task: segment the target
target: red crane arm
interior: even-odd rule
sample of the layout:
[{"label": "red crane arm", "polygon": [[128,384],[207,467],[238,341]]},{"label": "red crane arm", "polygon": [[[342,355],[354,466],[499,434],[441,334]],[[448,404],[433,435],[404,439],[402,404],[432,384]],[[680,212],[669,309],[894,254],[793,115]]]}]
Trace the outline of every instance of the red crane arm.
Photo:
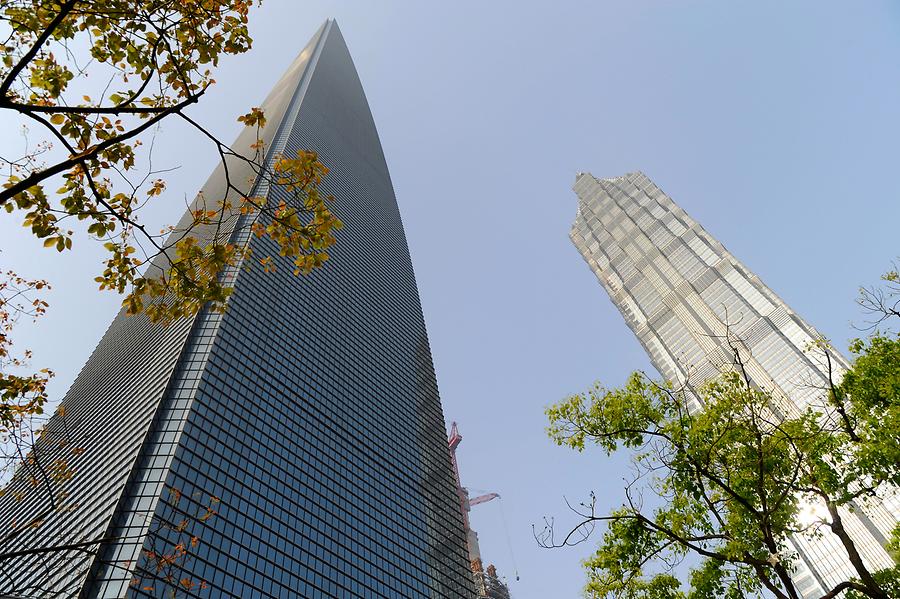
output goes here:
[{"label": "red crane arm", "polygon": [[491,493],[479,496],[478,496],[469,500],[469,507],[476,505],[487,502],[500,497],[500,495],[496,493]]}]

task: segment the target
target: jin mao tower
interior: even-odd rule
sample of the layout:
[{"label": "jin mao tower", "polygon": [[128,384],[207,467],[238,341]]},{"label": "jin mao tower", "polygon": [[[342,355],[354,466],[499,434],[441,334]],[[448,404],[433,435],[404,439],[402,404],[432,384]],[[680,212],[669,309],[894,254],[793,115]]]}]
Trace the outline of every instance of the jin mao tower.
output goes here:
[{"label": "jin mao tower", "polygon": [[[821,355],[810,346],[823,336],[786,305],[780,298],[642,173],[637,172],[614,178],[598,179],[587,173],[579,173],[574,188],[580,203],[570,237],[648,354],[656,369],[669,381],[696,386],[732,366],[736,346],[752,384],[771,392],[780,402],[778,407],[784,415],[797,415],[807,407],[821,405],[830,372]],[[856,575],[837,540],[826,535],[817,540],[797,536],[791,540],[799,558],[793,580],[804,597],[819,597],[837,582]],[[877,570],[894,564],[884,547],[900,513],[900,500],[891,492],[888,497],[842,516],[868,567]],[[837,377],[849,366],[845,359],[835,354]],[[688,396],[690,410],[703,409],[695,397]]]}]

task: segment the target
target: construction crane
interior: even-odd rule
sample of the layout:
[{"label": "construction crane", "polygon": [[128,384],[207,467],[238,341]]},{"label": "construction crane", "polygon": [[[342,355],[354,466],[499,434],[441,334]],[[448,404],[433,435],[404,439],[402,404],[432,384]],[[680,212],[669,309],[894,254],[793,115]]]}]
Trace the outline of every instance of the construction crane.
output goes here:
[{"label": "construction crane", "polygon": [[478,592],[480,597],[495,599],[509,599],[509,590],[497,575],[496,568],[491,564],[485,569],[482,562],[477,533],[470,527],[469,514],[473,506],[501,498],[499,494],[491,492],[470,498],[468,489],[462,486],[456,454],[457,449],[463,438],[458,429],[457,423],[452,421],[448,440],[461,510],[465,527],[470,563]]}]

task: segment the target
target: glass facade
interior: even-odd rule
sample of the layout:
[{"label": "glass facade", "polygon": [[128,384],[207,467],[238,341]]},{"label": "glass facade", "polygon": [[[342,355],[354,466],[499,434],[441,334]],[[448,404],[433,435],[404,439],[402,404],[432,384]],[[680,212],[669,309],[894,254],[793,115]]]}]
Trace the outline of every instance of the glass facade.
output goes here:
[{"label": "glass facade", "polygon": [[[68,415],[77,414],[77,433],[89,437],[76,463],[70,496],[88,502],[67,515],[55,514],[32,534],[34,543],[52,532],[65,538],[111,537],[95,559],[76,552],[55,556],[65,566],[57,581],[37,581],[27,590],[22,573],[6,592],[34,592],[38,587],[73,597],[162,596],[163,582],[152,582],[155,564],[146,553],[182,542],[178,523],[186,518],[197,542],[173,576],[193,582],[180,588],[181,595],[203,597],[474,597],[465,538],[429,346],[406,239],[377,132],[347,47],[333,20],[323,26],[262,105],[269,122],[263,134],[270,157],[312,148],[330,169],[321,190],[338,198],[332,208],[345,225],[324,269],[296,278],[290,259],[281,259],[274,274],[241,267],[227,274],[235,287],[225,314],[206,312],[162,330],[141,318],[118,316],[65,399]],[[250,244],[255,256],[278,255],[268,238],[247,238],[242,227],[234,227],[233,241]],[[0,519],[20,517],[27,502],[14,502],[0,497]],[[221,167],[203,189],[207,198],[223,188]],[[47,570],[34,560],[23,559],[16,567],[39,576]],[[254,191],[278,202],[282,190],[259,185]]]},{"label": "glass facade", "polygon": [[[578,212],[570,236],[663,377],[674,382],[697,384],[713,377],[733,363],[731,344],[738,347],[748,375],[757,386],[773,391],[783,415],[794,414],[808,406],[822,405],[828,370],[822,355],[809,345],[821,336],[656,186],[649,178],[639,172],[602,180],[585,173],[578,174],[574,189],[579,198]],[[869,566],[877,569],[894,565],[883,547],[900,514],[900,499],[894,491],[886,489],[883,498],[844,514],[844,521]],[[826,535],[820,539],[796,537],[792,543],[801,559],[794,580],[805,598],[821,596],[823,588],[852,575],[852,566],[846,561],[837,541]],[[848,365],[844,358],[835,356],[838,378]],[[695,397],[689,397],[690,409],[702,409]]]}]

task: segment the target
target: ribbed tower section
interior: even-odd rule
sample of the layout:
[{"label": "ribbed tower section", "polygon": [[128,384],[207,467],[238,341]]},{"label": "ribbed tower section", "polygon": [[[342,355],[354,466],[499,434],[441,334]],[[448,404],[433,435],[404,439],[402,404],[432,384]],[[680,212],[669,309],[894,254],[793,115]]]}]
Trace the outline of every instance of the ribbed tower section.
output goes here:
[{"label": "ribbed tower section", "polygon": [[[153,569],[145,552],[176,547],[179,518],[187,518],[197,543],[175,573],[175,583],[187,578],[177,596],[216,597],[474,597],[466,544],[429,345],[404,230],[376,128],[350,54],[334,21],[323,24],[262,104],[268,122],[262,133],[269,165],[275,155],[313,149],[330,169],[321,190],[338,198],[331,208],[345,224],[325,269],[296,278],[290,259],[280,259],[275,273],[244,267],[228,273],[234,288],[224,315],[206,311],[163,328],[141,316],[117,316],[65,397],[65,422],[55,417],[48,429],[66,431],[69,447],[37,446],[46,464],[65,454],[76,475],[64,484],[65,508],[47,510],[47,494],[16,480],[0,499],[0,527],[18,526],[14,540],[0,534],[0,552],[106,538],[98,553],[75,550],[25,556],[1,562],[0,595],[14,597],[81,597],[164,596],[166,583],[142,576],[142,569]],[[255,181],[248,166],[234,159],[228,165],[231,181],[277,203],[283,192]],[[228,221],[234,243],[249,243],[255,256],[278,255],[269,238],[248,238],[237,217]],[[225,197],[225,167],[218,167],[205,186],[197,203]],[[244,151],[256,140],[255,130],[247,129],[232,146]],[[212,497],[216,498],[213,517],[203,517]],[[20,526],[40,517],[38,527]]]},{"label": "ribbed tower section", "polygon": [[[747,373],[754,384],[770,391],[779,401],[778,409],[786,416],[798,414],[808,406],[823,406],[829,371],[821,352],[810,347],[821,336],[648,178],[638,171],[617,178],[598,179],[587,173],[579,173],[573,188],[579,198],[578,212],[570,234],[572,240],[648,354],[654,366],[666,380],[694,386],[712,378],[734,364],[734,347],[738,350]],[[793,543],[801,559],[794,580],[805,597],[819,597],[823,588],[854,574],[839,544],[826,534],[820,541],[797,537]],[[878,569],[894,564],[883,547],[900,515],[900,502],[893,493],[883,502],[847,513],[843,518],[869,566]],[[849,365],[843,357],[835,355],[834,374],[839,379]],[[702,409],[696,397],[687,397],[692,410]]]}]

